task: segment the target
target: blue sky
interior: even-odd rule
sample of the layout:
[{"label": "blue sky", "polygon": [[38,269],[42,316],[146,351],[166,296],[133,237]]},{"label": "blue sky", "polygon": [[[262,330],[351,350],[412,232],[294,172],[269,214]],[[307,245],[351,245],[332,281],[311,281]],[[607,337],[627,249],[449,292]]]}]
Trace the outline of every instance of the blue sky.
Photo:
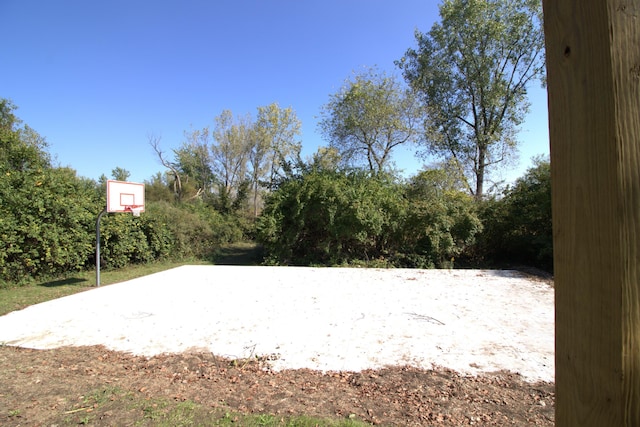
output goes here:
[{"label": "blue sky", "polygon": [[[303,158],[312,155],[320,145],[327,145],[316,128],[321,108],[353,72],[372,66],[391,73],[398,73],[393,63],[409,48],[415,46],[414,29],[426,32],[439,17],[436,0],[183,0],[101,0],[0,0],[0,54],[4,61],[0,71],[0,97],[11,99],[19,108],[16,115],[46,138],[57,164],[74,168],[80,176],[96,179],[118,166],[131,171],[131,181],[142,182],[163,169],[148,142],[149,134],[160,136],[164,151],[179,147],[187,130],[213,125],[213,118],[227,108],[237,115],[255,114],[257,107],[276,102],[282,107],[292,107],[302,123]],[[549,153],[546,93],[537,83],[531,90],[532,109],[521,131],[520,161],[503,175],[508,181],[522,175],[534,155]],[[410,149],[393,155],[397,164],[409,176],[425,163],[415,158]]]}]

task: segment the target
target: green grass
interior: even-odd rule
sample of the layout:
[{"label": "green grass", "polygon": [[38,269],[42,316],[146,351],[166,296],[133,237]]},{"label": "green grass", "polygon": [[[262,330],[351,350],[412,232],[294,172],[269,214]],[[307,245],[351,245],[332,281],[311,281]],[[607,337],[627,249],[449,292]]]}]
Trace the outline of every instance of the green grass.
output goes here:
[{"label": "green grass", "polygon": [[151,398],[125,391],[116,387],[91,390],[82,401],[75,404],[53,421],[66,425],[81,425],[94,424],[97,419],[103,419],[103,422],[126,423],[126,425],[164,427],[189,426],[229,426],[252,427],[315,427],[319,426],[336,427],[362,427],[370,425],[357,420],[352,416],[332,419],[304,416],[279,416],[267,414],[245,414],[218,408],[205,407],[190,400],[180,401],[164,398]]}]

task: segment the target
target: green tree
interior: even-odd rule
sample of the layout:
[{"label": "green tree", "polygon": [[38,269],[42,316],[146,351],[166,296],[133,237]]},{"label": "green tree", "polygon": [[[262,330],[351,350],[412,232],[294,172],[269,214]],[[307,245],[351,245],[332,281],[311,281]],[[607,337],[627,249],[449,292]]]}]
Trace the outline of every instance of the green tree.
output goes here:
[{"label": "green tree", "polygon": [[212,156],[212,168],[218,179],[218,207],[224,212],[228,212],[234,204],[238,206],[240,198],[244,198],[246,194],[245,188],[247,184],[244,184],[247,179],[247,164],[252,141],[252,126],[249,117],[235,117],[230,110],[225,110],[215,118],[214,143],[211,148]]},{"label": "green tree", "polygon": [[259,210],[262,199],[262,194],[261,190],[266,180],[270,168],[268,162],[271,143],[268,137],[268,133],[255,122],[249,133],[250,145],[248,156],[248,164],[252,196],[253,212],[254,219],[258,217]]},{"label": "green tree", "polygon": [[209,196],[212,192],[216,182],[216,178],[212,169],[212,159],[211,154],[212,136],[208,126],[200,130],[194,130],[185,133],[186,142],[185,140],[178,149],[174,150],[175,160],[182,176],[183,185],[190,185],[193,189],[189,198],[196,198],[202,196]]},{"label": "green tree", "polygon": [[[161,164],[168,170],[167,173],[173,191],[174,197],[176,201],[181,201],[188,198],[184,187],[183,186],[183,172],[180,163],[175,160],[169,159],[160,144],[161,138],[158,136],[152,134],[148,136],[149,144],[154,150]],[[177,154],[174,150],[174,155],[177,156]]]},{"label": "green tree", "polygon": [[319,147],[312,157],[310,165],[309,164],[310,168],[315,170],[322,171],[329,171],[336,172],[340,170],[340,166],[342,162],[341,157],[338,151],[335,147]]},{"label": "green tree", "polygon": [[553,243],[551,197],[551,168],[548,159],[536,158],[532,167],[528,169],[524,176],[518,179],[512,187],[506,189],[502,198],[486,200],[482,205],[481,215],[485,228],[479,239],[474,255],[481,261],[498,265],[523,265],[535,267],[549,271],[553,271]]},{"label": "green tree", "polygon": [[454,162],[445,162],[437,163],[432,166],[421,171],[410,179],[407,191],[409,197],[416,199],[421,198],[432,199],[441,197],[448,192],[464,191],[466,189],[464,176]]},{"label": "green tree", "polygon": [[425,129],[428,152],[457,161],[466,174],[468,190],[479,200],[485,192],[484,185],[491,170],[500,165],[514,153],[517,145],[516,132],[528,110],[527,87],[533,80],[544,77],[544,43],[541,25],[541,4],[539,0],[445,0],[440,7],[441,22],[434,24],[429,33],[416,32],[417,49],[409,49],[397,64],[403,71],[404,77],[419,96],[426,109]]},{"label": "green tree", "polygon": [[0,281],[18,283],[40,276],[57,274],[82,268],[86,263],[92,249],[91,226],[99,209],[95,183],[90,180],[78,178],[72,169],[51,167],[49,154],[45,151],[46,141],[32,129],[27,126],[20,126],[20,122],[14,114],[15,106],[7,100],[0,101]]},{"label": "green tree", "polygon": [[171,187],[167,180],[166,174],[158,172],[146,181],[145,179],[145,202],[156,202],[160,201],[169,202],[174,202],[174,195],[171,189]]},{"label": "green tree", "polygon": [[300,133],[301,123],[291,107],[281,108],[276,102],[266,106],[258,107],[254,138],[254,151],[252,163],[254,176],[260,176],[259,180],[254,180],[254,184],[260,180],[264,180],[266,187],[271,189],[278,180],[283,177],[283,168],[288,161],[296,161],[299,157],[301,149],[301,143],[295,139]]},{"label": "green tree", "polygon": [[461,190],[460,180],[444,165],[440,167],[424,170],[411,179],[407,186],[406,195],[408,200],[407,217],[404,227],[404,251],[399,256],[399,262],[406,267],[451,267],[453,259],[463,254],[466,249],[475,242],[476,235],[483,229],[472,196]]},{"label": "green tree", "polygon": [[337,93],[330,96],[330,101],[323,107],[322,116],[319,127],[325,138],[330,142],[330,146],[337,149],[342,159],[351,165],[359,166],[363,160],[368,170],[374,172],[380,172],[390,167],[392,150],[397,146],[416,142],[419,137],[419,127],[421,116],[420,109],[411,92],[402,87],[396,79],[374,69],[370,69],[349,80]]},{"label": "green tree", "polygon": [[4,98],[0,98],[0,131],[8,133],[16,132],[16,128],[20,121],[14,113],[16,108],[15,104],[11,101]]},{"label": "green tree", "polygon": [[50,156],[46,150],[47,146],[46,140],[35,132],[35,131],[27,126],[21,126],[22,122],[14,113],[17,108],[12,102],[6,99],[0,99],[0,164],[9,171],[19,172],[51,167]]},{"label": "green tree", "polygon": [[130,176],[131,175],[129,171],[125,169],[120,167],[117,167],[112,170],[111,174],[113,179],[115,180],[122,181],[128,181],[128,180]]}]

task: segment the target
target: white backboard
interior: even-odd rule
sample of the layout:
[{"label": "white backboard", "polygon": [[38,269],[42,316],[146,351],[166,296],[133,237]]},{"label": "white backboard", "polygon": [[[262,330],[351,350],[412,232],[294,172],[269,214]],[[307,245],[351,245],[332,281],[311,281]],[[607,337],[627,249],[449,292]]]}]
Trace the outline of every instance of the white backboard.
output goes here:
[{"label": "white backboard", "polygon": [[107,212],[133,212],[135,213],[144,212],[145,196],[144,184],[120,181],[112,180],[107,180]]}]

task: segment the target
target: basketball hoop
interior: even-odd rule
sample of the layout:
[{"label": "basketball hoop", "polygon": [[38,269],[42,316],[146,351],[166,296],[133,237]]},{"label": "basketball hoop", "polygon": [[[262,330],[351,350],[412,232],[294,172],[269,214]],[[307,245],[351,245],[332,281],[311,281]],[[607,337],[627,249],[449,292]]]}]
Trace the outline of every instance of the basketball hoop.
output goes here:
[{"label": "basketball hoop", "polygon": [[96,220],[96,282],[96,286],[100,286],[100,219],[106,213],[127,212],[131,212],[134,217],[139,217],[141,213],[145,210],[145,184],[113,180],[107,180],[106,185],[106,206],[99,214]]},{"label": "basketball hoop", "polygon": [[135,209],[139,209],[139,212],[144,212],[145,203],[144,184],[111,180],[107,180],[107,212],[111,213],[116,212],[131,212],[136,215]]},{"label": "basketball hoop", "polygon": [[144,205],[129,205],[125,207],[125,212],[130,212],[132,213],[134,217],[139,217],[141,213],[144,209]]}]

